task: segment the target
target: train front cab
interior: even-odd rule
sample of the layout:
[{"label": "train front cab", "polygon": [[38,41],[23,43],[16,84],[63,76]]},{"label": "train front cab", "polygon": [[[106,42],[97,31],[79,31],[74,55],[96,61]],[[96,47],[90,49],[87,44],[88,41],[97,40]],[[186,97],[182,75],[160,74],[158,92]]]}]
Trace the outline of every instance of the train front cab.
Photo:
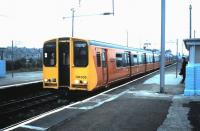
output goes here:
[{"label": "train front cab", "polygon": [[82,90],[89,91],[93,90],[93,87],[95,87],[97,81],[96,72],[93,60],[92,51],[88,44],[86,40],[77,39],[73,38],[58,38],[60,39],[56,39],[49,41],[45,42],[43,50],[43,64],[43,87],[46,88],[62,89],[71,90]]},{"label": "train front cab", "polygon": [[68,39],[56,39],[52,40],[45,42],[43,49],[43,87],[46,88],[52,88],[57,89],[63,87],[61,88],[65,88],[69,87],[70,83],[70,61],[69,63],[70,55],[70,40]]}]

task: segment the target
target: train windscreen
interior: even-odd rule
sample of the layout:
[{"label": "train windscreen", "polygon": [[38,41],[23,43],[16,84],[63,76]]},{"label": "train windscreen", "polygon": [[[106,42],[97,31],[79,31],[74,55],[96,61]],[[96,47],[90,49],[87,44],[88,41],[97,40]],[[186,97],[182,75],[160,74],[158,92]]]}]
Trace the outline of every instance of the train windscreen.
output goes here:
[{"label": "train windscreen", "polygon": [[75,41],[74,44],[74,65],[77,67],[86,67],[88,64],[88,47],[86,42],[80,41]]},{"label": "train windscreen", "polygon": [[50,43],[45,43],[43,49],[43,62],[46,67],[51,67],[56,65],[56,42],[48,42]]}]

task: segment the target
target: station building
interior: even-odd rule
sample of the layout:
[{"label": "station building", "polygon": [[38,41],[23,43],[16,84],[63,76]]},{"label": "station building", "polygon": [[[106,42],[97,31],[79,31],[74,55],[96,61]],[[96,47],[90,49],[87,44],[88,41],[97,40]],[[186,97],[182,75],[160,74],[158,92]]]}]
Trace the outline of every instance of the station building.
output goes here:
[{"label": "station building", "polygon": [[186,77],[185,86],[184,95],[188,96],[192,96],[196,95],[200,96],[200,38],[194,38],[190,39],[185,39],[184,41],[186,48],[189,52],[189,58],[188,65],[186,67]]}]

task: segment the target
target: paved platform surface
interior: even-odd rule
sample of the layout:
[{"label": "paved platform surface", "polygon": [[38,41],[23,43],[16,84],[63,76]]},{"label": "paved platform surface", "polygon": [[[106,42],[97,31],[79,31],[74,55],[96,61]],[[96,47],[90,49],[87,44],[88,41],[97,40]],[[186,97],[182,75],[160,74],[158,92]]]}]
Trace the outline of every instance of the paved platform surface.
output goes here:
[{"label": "paved platform surface", "polygon": [[36,71],[32,72],[22,72],[14,73],[12,78],[12,74],[11,73],[7,73],[6,77],[0,77],[0,89],[2,85],[3,86],[7,86],[15,84],[28,83],[26,82],[41,81],[42,79],[42,72],[40,71]]},{"label": "paved platform surface", "polygon": [[22,124],[13,130],[27,131],[28,130],[41,130],[70,131],[157,131],[183,131],[200,130],[199,126],[200,124],[199,114],[200,110],[200,97],[189,97],[183,96],[184,84],[180,84],[181,78],[179,75],[176,79],[175,70],[174,66],[166,69],[166,80],[165,93],[161,94],[159,92],[160,88],[159,83],[159,72],[149,75],[149,76],[128,84],[124,86],[108,92],[100,94],[93,98],[88,99],[52,112],[44,115],[29,122]]}]

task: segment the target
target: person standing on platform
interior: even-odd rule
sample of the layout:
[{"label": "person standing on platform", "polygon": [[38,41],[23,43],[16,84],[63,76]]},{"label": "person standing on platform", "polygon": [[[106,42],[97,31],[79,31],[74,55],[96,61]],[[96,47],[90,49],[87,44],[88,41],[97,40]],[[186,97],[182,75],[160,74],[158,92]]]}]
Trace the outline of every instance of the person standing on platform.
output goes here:
[{"label": "person standing on platform", "polygon": [[182,85],[184,83],[186,75],[186,66],[188,63],[185,57],[182,57],[182,65],[181,70],[179,74],[180,75],[184,76],[183,77],[181,81]]}]

